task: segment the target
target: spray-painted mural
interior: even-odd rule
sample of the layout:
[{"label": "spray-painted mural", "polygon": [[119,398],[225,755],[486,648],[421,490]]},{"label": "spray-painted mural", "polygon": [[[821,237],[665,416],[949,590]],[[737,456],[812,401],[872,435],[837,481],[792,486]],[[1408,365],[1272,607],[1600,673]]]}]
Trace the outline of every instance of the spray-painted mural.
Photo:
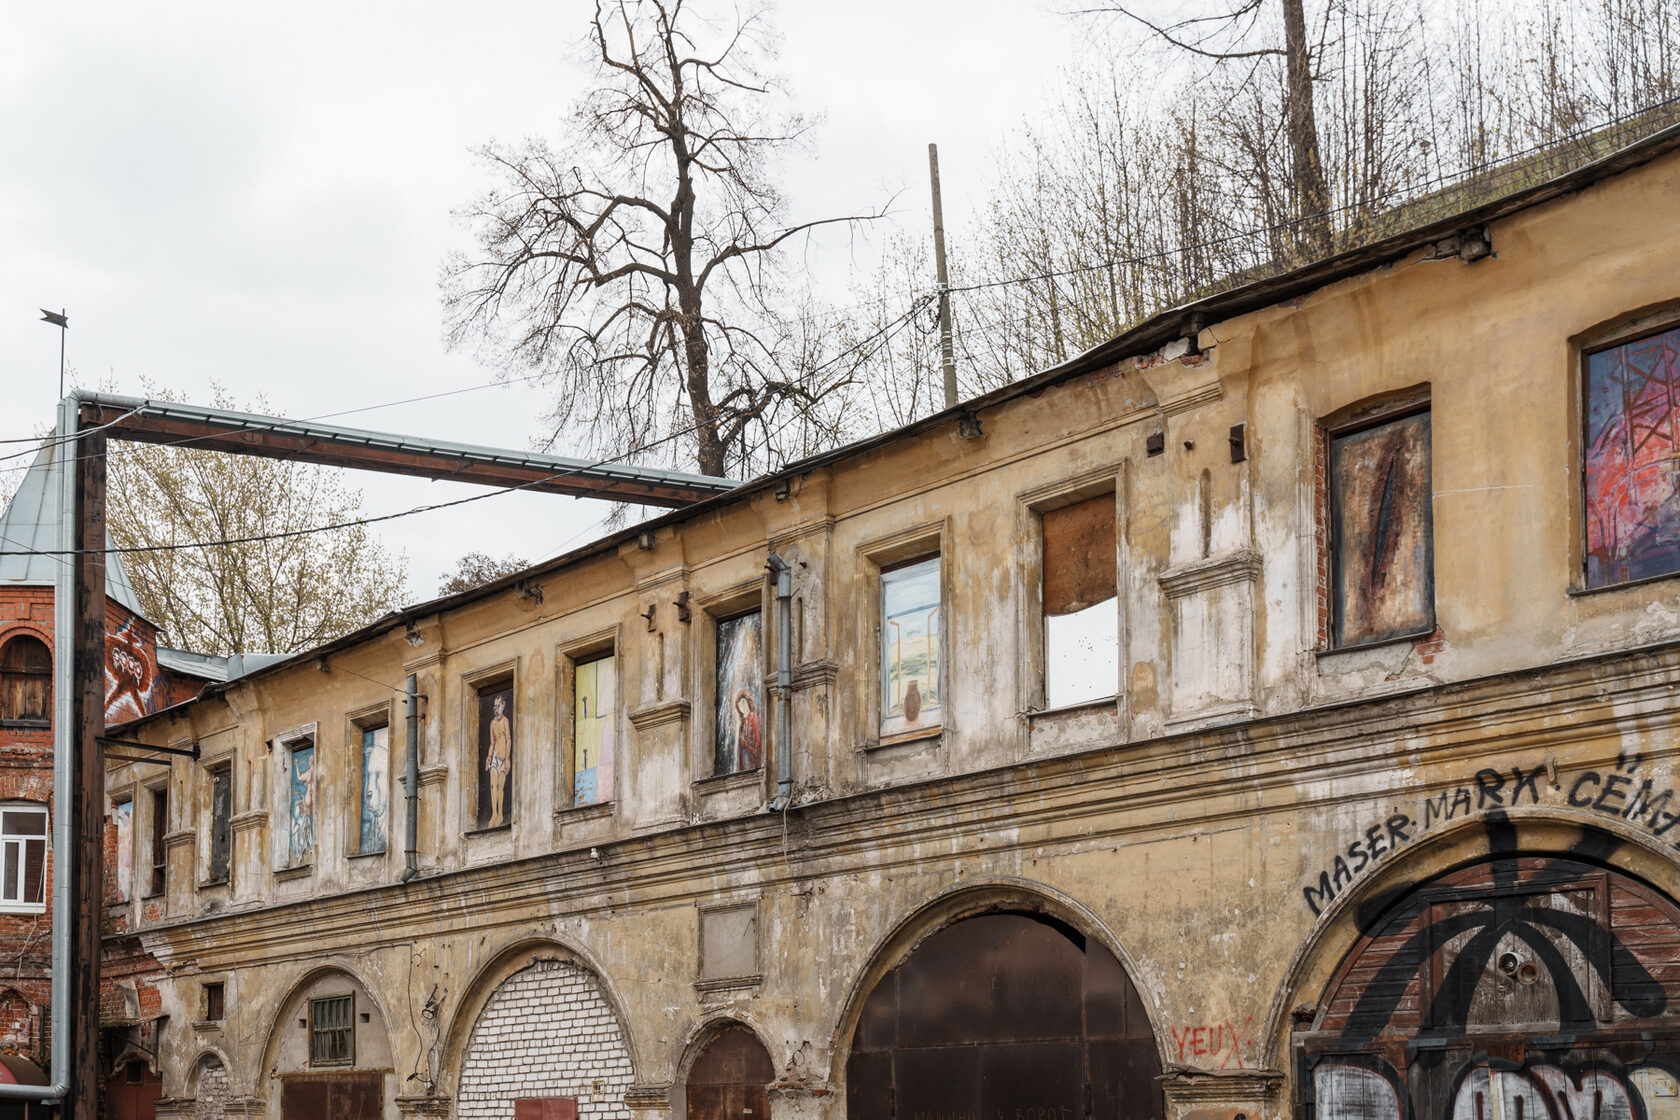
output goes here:
[{"label": "spray-painted mural", "polygon": [[159,710],[170,702],[169,689],[156,664],[155,641],[146,624],[133,616],[114,629],[107,627],[106,642],[106,671],[107,681],[105,706],[107,723],[121,723]]},{"label": "spray-painted mural", "polygon": [[1586,359],[1585,392],[1586,583],[1590,587],[1601,587],[1680,571],[1680,327],[1590,354]]},{"label": "spray-painted mural", "polygon": [[1426,884],[1374,920],[1333,981],[1310,1028],[1295,1034],[1301,1117],[1319,1120],[1407,1120],[1438,1117],[1476,1120],[1680,1120],[1680,909],[1657,891],[1599,862],[1616,843],[1589,833],[1571,858],[1517,855],[1514,828],[1496,812],[1486,825],[1496,857]]}]

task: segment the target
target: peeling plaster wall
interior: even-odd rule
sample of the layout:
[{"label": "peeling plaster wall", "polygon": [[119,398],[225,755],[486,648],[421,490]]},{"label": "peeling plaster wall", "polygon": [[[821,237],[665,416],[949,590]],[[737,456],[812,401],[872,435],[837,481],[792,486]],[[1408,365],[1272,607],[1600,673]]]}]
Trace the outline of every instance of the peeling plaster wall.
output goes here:
[{"label": "peeling plaster wall", "polygon": [[[277,1001],[307,961],[341,953],[393,1019],[392,1056],[411,1115],[461,1091],[461,1051],[508,955],[534,943],[598,977],[622,1017],[632,1068],[623,1106],[641,1116],[661,1115],[689,1040],[721,1016],[753,1024],[780,1070],[779,1115],[839,1115],[850,1022],[870,982],[912,943],[971,904],[1040,906],[1113,947],[1141,991],[1167,1069],[1169,1115],[1279,1117],[1290,1107],[1290,1012],[1315,1002],[1371,899],[1488,849],[1489,813],[1519,818],[1533,844],[1567,847],[1595,828],[1609,854],[1675,894],[1674,835],[1625,810],[1630,788],[1675,789],[1674,716],[1680,633],[1672,580],[1578,596],[1574,341],[1623,316],[1680,299],[1680,161],[1669,157],[1493,225],[1494,257],[1473,263],[1414,257],[1203,331],[1201,353],[1148,355],[985,409],[979,439],[962,439],[955,424],[870,449],[654,534],[537,576],[541,599],[508,589],[330,655],[273,670],[135,730],[152,742],[194,742],[235,775],[233,883],[203,888],[208,791],[202,767],[174,764],[169,894],[129,918],[181,993],[214,970],[237,976],[227,1035],[236,1091],[252,1092]],[[1436,635],[1350,652],[1319,649],[1315,461],[1318,421],[1357,402],[1424,382],[1431,387]],[[1094,480],[1117,493],[1123,694],[1115,704],[1038,715],[1037,558],[1019,539],[1042,495]],[[795,566],[794,809],[772,815],[773,770],[708,781],[707,610],[760,601],[771,641],[774,599],[763,561],[773,547]],[[937,736],[882,745],[878,733],[879,568],[936,549],[942,557],[945,719]],[[356,714],[385,703],[411,671],[427,701],[420,737],[420,879],[403,886],[400,835],[381,856],[351,858]],[[616,785],[611,806],[573,809],[568,801],[566,657],[606,641],[619,655]],[[509,672],[514,680],[516,777],[509,830],[474,830],[473,682]],[[317,737],[316,850],[308,868],[279,867],[273,838],[286,824],[271,740],[311,724]],[[758,974],[700,983],[700,908],[756,904]],[[182,1093],[191,1040],[176,1032],[165,1045],[165,1092]],[[392,707],[391,774],[403,773],[405,737]],[[1232,463],[1228,433],[1245,424],[1247,458]],[[766,687],[766,758],[774,757],[772,689]]]}]

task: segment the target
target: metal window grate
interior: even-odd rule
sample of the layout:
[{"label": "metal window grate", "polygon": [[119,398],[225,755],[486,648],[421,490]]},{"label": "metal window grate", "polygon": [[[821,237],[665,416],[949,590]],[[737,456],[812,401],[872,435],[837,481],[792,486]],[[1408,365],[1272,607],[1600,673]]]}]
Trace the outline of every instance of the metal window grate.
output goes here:
[{"label": "metal window grate", "polygon": [[354,1063],[354,997],[350,994],[312,999],[310,1005],[311,1065],[348,1065]]}]

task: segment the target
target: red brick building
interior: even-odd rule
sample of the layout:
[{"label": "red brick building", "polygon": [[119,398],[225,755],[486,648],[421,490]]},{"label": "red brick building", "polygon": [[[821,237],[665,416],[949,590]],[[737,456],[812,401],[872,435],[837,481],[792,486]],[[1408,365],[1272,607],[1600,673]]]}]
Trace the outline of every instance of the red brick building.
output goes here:
[{"label": "red brick building", "polygon": [[[0,519],[0,538],[7,554],[0,556],[0,961],[0,1053],[46,1070],[49,1065],[52,859],[50,822],[56,807],[53,786],[53,713],[54,579],[58,556],[25,554],[27,550],[50,551],[58,546],[58,512],[53,497],[57,447],[41,451]],[[222,660],[177,652],[158,645],[159,629],[143,616],[118,554],[107,561],[106,711],[108,723],[121,723],[195,695],[208,682],[226,678]],[[131,940],[119,937],[108,940],[100,1014],[111,1081],[108,1103],[110,1116],[151,1117],[150,1099],[157,1095],[156,1051],[162,1012],[154,984],[157,963]],[[127,834],[137,821],[133,800],[109,805],[106,835],[106,896],[119,910],[108,920],[108,933],[123,934],[129,897],[162,892],[149,867],[137,875]],[[140,810],[149,827],[160,834],[168,819],[167,797]],[[10,1060],[4,1063],[21,1081],[32,1073],[27,1065]]]}]

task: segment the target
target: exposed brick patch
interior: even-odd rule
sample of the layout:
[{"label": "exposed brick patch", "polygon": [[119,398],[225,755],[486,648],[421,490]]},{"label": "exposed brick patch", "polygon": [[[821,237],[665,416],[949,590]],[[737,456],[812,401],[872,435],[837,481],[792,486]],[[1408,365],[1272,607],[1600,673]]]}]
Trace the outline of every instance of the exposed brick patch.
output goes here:
[{"label": "exposed brick patch", "polygon": [[[498,987],[475,1023],[462,1067],[455,1115],[462,1120],[502,1120],[511,1115],[515,1098],[563,1096],[577,1098],[579,1120],[629,1120],[623,1097],[632,1083],[632,1067],[618,1019],[604,998],[594,974],[569,962],[539,961],[511,976]],[[594,1083],[600,1082],[600,1100],[595,1100]]]}]

